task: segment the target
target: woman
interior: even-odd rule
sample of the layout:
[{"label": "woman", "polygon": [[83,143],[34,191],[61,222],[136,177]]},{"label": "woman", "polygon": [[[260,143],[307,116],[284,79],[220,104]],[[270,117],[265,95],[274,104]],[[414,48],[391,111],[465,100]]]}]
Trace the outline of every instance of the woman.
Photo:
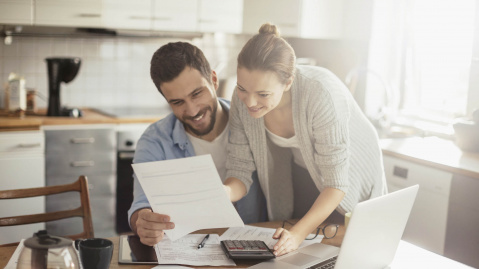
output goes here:
[{"label": "woman", "polygon": [[[256,35],[249,40],[238,56],[237,79],[237,87],[233,97],[230,115],[230,136],[228,150],[226,190],[232,201],[239,199],[246,193],[251,181],[251,174],[256,170],[267,201],[268,216],[270,220],[288,219],[293,217],[297,202],[306,199],[302,192],[295,191],[297,181],[308,177],[310,186],[316,191],[316,196],[310,198],[309,206],[296,224],[289,230],[279,228],[272,237],[280,239],[274,247],[274,254],[279,256],[297,249],[306,236],[332,214],[344,214],[352,210],[357,203],[387,193],[381,154],[376,131],[364,115],[343,83],[329,71],[323,68],[310,66],[295,66],[295,52],[288,43],[280,37],[276,25],[264,24]],[[299,166],[307,171],[301,176],[295,176],[294,181],[291,175],[292,166]],[[303,185],[304,192],[312,189]]]}]

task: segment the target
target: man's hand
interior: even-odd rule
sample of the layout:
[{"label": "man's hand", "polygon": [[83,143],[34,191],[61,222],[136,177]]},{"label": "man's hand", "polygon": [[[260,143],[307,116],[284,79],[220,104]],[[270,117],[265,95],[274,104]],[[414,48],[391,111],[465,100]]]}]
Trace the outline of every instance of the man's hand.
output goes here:
[{"label": "man's hand", "polygon": [[170,222],[170,218],[168,215],[164,215],[152,212],[152,210],[148,208],[144,208],[134,213],[138,213],[136,223],[135,221],[136,232],[139,237],[141,242],[146,245],[152,246],[156,244],[162,240],[164,236],[164,230],[169,230],[174,228],[175,224],[172,222]]}]

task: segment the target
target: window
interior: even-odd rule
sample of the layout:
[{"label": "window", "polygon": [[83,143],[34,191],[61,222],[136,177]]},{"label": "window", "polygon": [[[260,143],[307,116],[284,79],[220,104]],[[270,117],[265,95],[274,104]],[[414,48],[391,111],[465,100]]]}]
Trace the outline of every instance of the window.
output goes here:
[{"label": "window", "polygon": [[469,85],[470,78],[475,28],[476,0],[416,0],[398,1],[390,0],[382,1],[375,1],[368,67],[375,76],[369,75],[367,84],[366,113],[371,117],[388,117],[387,120],[413,125],[418,128],[427,129],[434,125],[438,126],[436,131],[450,134],[452,130],[450,126],[454,119],[468,114],[477,101],[467,98],[475,91],[479,91],[479,85]]}]

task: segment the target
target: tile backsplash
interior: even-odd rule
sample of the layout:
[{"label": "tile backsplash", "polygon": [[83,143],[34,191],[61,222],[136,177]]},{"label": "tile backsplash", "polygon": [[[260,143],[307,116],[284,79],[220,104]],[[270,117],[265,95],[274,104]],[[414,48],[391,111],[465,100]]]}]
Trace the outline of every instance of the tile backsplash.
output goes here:
[{"label": "tile backsplash", "polygon": [[[61,88],[61,106],[78,107],[88,107],[155,106],[167,104],[151,80],[149,74],[149,65],[152,54],[161,46],[169,42],[181,40],[168,38],[94,37],[79,38],[65,37],[14,37],[11,45],[0,44],[0,85],[2,100],[4,93],[4,86],[7,82],[9,73],[13,72],[25,76],[27,88],[32,88],[37,90],[40,96],[36,99],[37,107],[47,107],[48,87],[47,68],[45,58],[50,57],[81,57],[82,63],[79,72],[75,79],[68,84],[62,83]],[[244,36],[217,34],[208,34],[198,38],[188,40],[203,50],[213,69],[217,71],[220,79],[225,79],[236,74],[236,57],[248,37]],[[4,107],[1,101],[0,107]]]}]

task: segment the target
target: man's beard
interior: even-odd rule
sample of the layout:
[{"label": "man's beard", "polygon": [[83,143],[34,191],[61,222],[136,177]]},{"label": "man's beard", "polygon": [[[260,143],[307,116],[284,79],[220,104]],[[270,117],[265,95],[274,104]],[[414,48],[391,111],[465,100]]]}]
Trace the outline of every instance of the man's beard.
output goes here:
[{"label": "man's beard", "polygon": [[[216,101],[213,106],[212,110],[211,107],[207,107],[203,109],[196,115],[192,117],[187,117],[183,118],[183,124],[185,125],[186,129],[191,131],[191,132],[197,136],[203,136],[209,134],[213,129],[216,121],[217,103]],[[204,116],[208,110],[211,111],[210,122],[208,126],[203,130],[197,130],[187,123],[187,120],[192,120],[197,116],[203,114]]]}]

